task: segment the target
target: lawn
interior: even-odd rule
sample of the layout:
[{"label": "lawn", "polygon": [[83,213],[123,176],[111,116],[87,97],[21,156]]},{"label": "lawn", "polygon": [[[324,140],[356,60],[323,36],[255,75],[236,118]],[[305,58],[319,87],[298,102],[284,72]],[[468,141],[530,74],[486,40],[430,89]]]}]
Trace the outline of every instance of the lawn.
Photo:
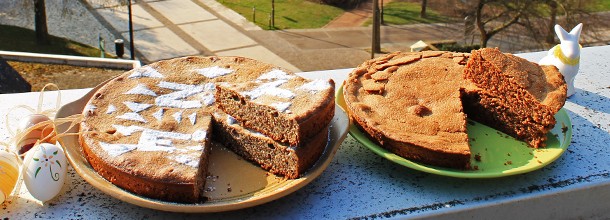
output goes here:
[{"label": "lawn", "polygon": [[[51,36],[51,45],[38,45],[36,42],[35,31],[14,26],[0,25],[0,50],[26,52],[51,54],[72,55],[80,56],[99,57],[100,55],[100,49],[66,39],[53,36]],[[106,57],[114,57],[109,54],[106,54]]]},{"label": "lawn", "polygon": [[[393,1],[386,4],[383,8],[383,19],[385,24],[390,24],[399,25],[406,24],[429,23],[441,23],[450,21],[451,18],[441,15],[428,7],[426,11],[426,18],[420,18],[421,5],[418,3],[397,1]],[[364,27],[372,24],[372,20],[370,19],[364,23]]]},{"label": "lawn", "polygon": [[610,0],[599,0],[595,1],[591,9],[592,11],[597,12],[606,11],[610,11]]},{"label": "lawn", "polygon": [[332,6],[310,2],[305,0],[275,0],[275,28],[269,28],[269,21],[271,10],[271,0],[219,0],[218,2],[240,14],[250,21],[264,29],[303,29],[318,28],[322,27],[345,11],[342,9]]}]

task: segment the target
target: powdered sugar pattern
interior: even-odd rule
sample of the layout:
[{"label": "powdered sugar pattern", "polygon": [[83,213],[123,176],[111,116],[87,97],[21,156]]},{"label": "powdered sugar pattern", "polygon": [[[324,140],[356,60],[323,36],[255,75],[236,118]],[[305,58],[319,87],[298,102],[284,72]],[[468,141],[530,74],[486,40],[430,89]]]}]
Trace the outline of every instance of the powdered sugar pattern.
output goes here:
[{"label": "powdered sugar pattern", "polygon": [[138,113],[142,111],[147,109],[153,105],[149,104],[145,104],[133,102],[128,101],[124,101],[126,102],[123,102],[130,110],[136,113]]},{"label": "powdered sugar pattern", "polygon": [[164,78],[164,76],[162,74],[152,67],[148,66],[144,66],[135,70],[128,78],[132,79],[133,78],[151,77],[152,78]]},{"label": "powdered sugar pattern", "polygon": [[193,167],[198,167],[199,160],[200,159],[191,155],[186,155],[182,154],[184,155],[178,155],[172,158],[176,161],[182,164]]},{"label": "powdered sugar pattern", "polygon": [[[134,150],[151,152],[155,151],[170,152],[177,150],[184,152],[193,151],[197,153],[203,149],[203,146],[190,146],[180,149],[175,147],[172,140],[178,140],[187,141],[191,140],[200,142],[207,138],[207,132],[203,130],[197,130],[191,134],[187,134],[175,132],[168,132],[131,125],[132,126],[113,125],[117,130],[118,133],[126,136],[130,136],[137,132],[142,132],[139,138],[137,144],[111,144],[103,142],[100,142],[100,147],[110,155],[115,157]],[[193,166],[193,163],[183,159],[174,157],[173,159],[178,162],[189,166]]]},{"label": "powdered sugar pattern", "polygon": [[297,76],[287,74],[287,73],[281,70],[277,69],[276,69],[262,75],[257,78],[257,80],[288,80],[296,77]]},{"label": "powdered sugar pattern", "polygon": [[226,120],[227,124],[232,125],[237,123],[237,120],[233,117],[229,115],[228,114]]},{"label": "powdered sugar pattern", "polygon": [[188,116],[189,120],[193,126],[194,125],[196,124],[196,119],[197,113],[195,112],[193,113]]},{"label": "powdered sugar pattern", "polygon": [[131,136],[133,133],[143,131],[144,129],[143,127],[131,125],[129,126],[116,125],[112,125],[116,130],[116,132],[125,136]]},{"label": "powdered sugar pattern", "polygon": [[271,103],[270,106],[273,107],[277,110],[281,112],[285,112],[291,105],[293,103],[287,102],[274,102],[276,103]]},{"label": "powdered sugar pattern", "polygon": [[116,108],[114,105],[110,104],[107,109],[106,114],[111,114],[115,112],[116,112],[117,109]]},{"label": "powdered sugar pattern", "polygon": [[87,104],[84,108],[83,111],[85,116],[89,116],[88,115],[93,113],[97,108],[97,107],[91,104]]},{"label": "powdered sugar pattern", "polygon": [[215,98],[213,94],[201,94],[201,100],[204,105],[209,106],[213,104],[214,104],[215,100]]},{"label": "powdered sugar pattern", "polygon": [[103,142],[99,142],[101,148],[112,157],[116,157],[136,149],[138,145],[132,144],[110,144]]},{"label": "powdered sugar pattern", "polygon": [[185,148],[185,149],[193,151],[201,151],[205,148],[203,146],[199,145],[195,146],[189,146]]},{"label": "powdered sugar pattern", "polygon": [[276,96],[278,97],[291,99],[295,97],[295,93],[291,91],[286,89],[278,88],[280,86],[286,83],[288,81],[286,80],[275,80],[277,81],[266,82],[268,83],[263,83],[259,86],[249,91],[245,91],[240,93],[241,95],[246,96],[253,100],[259,98],[260,96],[267,95]]},{"label": "powdered sugar pattern", "polygon": [[161,121],[163,117],[164,111],[165,110],[161,108],[154,113],[151,115],[156,119],[158,120],[156,121]]},{"label": "powdered sugar pattern", "polygon": [[303,85],[297,88],[301,90],[306,90],[312,93],[314,93],[328,89],[331,87],[331,84],[326,80],[317,79]]},{"label": "powdered sugar pattern", "polygon": [[155,100],[155,105],[162,107],[168,107],[185,109],[194,108],[200,108],[202,105],[200,101],[194,100],[183,100],[189,97],[204,91],[204,86],[200,85],[192,85],[175,83],[163,81],[158,84],[159,87],[174,90],[175,92],[159,96]]},{"label": "powdered sugar pattern", "polygon": [[203,130],[196,130],[192,135],[192,140],[195,141],[202,141],[206,139],[207,137],[207,131]]},{"label": "powdered sugar pattern", "polygon": [[122,115],[116,117],[116,118],[121,119],[133,121],[144,122],[142,123],[147,123],[147,120],[140,115],[140,114],[132,112],[129,112]]},{"label": "powdered sugar pattern", "polygon": [[224,76],[234,72],[232,69],[228,69],[219,67],[218,66],[214,66],[212,67],[205,68],[199,69],[195,69],[195,71],[199,74],[203,75],[206,77],[211,78],[215,78],[220,76]]},{"label": "powdered sugar pattern", "polygon": [[181,122],[182,118],[182,114],[183,112],[181,111],[179,112],[177,112],[172,115],[175,120],[179,123]]},{"label": "powdered sugar pattern", "polygon": [[138,94],[142,95],[157,96],[157,94],[153,91],[151,90],[143,84],[138,84],[137,86],[126,92],[123,94],[132,94],[136,95]]}]

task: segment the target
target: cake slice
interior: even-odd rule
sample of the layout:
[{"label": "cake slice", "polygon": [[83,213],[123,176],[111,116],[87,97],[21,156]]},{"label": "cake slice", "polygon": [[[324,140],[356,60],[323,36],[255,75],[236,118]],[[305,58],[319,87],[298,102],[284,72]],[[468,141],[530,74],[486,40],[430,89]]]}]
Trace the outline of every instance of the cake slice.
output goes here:
[{"label": "cake slice", "polygon": [[302,141],[300,145],[294,146],[284,143],[277,142],[271,138],[260,133],[243,127],[231,116],[223,112],[219,111],[214,113],[214,140],[222,144],[245,159],[259,165],[264,169],[274,174],[283,176],[289,179],[293,179],[298,178],[317,162],[319,157],[323,152],[328,141],[328,125],[322,128],[309,138]]},{"label": "cake slice", "polygon": [[534,148],[544,147],[547,138],[546,134],[553,128],[556,122],[554,116],[565,103],[567,87],[561,73],[553,66],[541,66],[510,54],[504,54],[496,48],[486,48],[473,51],[464,71],[464,77],[476,85],[477,89],[471,90],[466,89],[464,95],[464,107],[468,117],[492,127],[525,142]]},{"label": "cake slice", "polygon": [[[316,80],[312,81],[282,72],[277,71],[270,74],[263,75],[256,80],[243,83],[231,83],[227,82],[218,84],[216,88],[215,98],[220,109],[230,115],[247,128],[261,133],[276,141],[292,146],[298,146],[305,140],[310,138],[324,130],[334,115],[334,84],[332,80]],[[304,108],[304,106],[312,106],[315,108]]]}]

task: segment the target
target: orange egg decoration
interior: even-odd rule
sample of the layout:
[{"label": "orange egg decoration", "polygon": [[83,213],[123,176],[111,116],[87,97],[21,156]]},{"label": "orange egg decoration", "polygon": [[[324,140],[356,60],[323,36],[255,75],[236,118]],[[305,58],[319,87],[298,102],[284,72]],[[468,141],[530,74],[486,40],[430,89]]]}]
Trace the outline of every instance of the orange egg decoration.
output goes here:
[{"label": "orange egg decoration", "polygon": [[18,180],[19,174],[19,163],[17,159],[15,154],[10,153],[0,149],[0,205],[5,201],[7,197],[9,197],[15,186]]},{"label": "orange egg decoration", "polygon": [[20,156],[25,153],[31,149],[37,141],[42,139],[46,137],[50,137],[41,142],[55,144],[56,141],[54,128],[51,124],[45,125],[38,125],[41,123],[50,121],[50,118],[45,115],[41,114],[33,114],[23,118],[20,122],[19,128],[21,131],[25,131],[32,127],[39,126],[34,129],[23,135],[17,143],[16,147],[18,148],[16,150]]}]

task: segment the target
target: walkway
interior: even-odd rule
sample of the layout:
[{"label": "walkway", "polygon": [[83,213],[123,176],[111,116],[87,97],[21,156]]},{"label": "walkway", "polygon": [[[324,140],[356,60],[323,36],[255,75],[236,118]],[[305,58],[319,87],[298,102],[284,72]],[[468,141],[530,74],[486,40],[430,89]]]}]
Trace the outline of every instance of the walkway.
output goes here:
[{"label": "walkway", "polygon": [[[238,27],[232,22],[228,22],[223,16],[219,16],[217,10],[211,10],[209,6],[216,7],[217,2],[209,0],[160,0],[158,1],[138,1],[132,5],[132,15],[135,49],[138,58],[146,63],[182,56],[197,55],[240,56],[252,58],[277,65],[293,71],[300,71],[299,69],[261,45],[250,37],[244,28]],[[87,0],[93,11],[110,26],[111,32],[115,32],[127,41],[129,40],[128,15],[128,10],[126,6],[102,4],[97,3],[93,0]]]},{"label": "walkway", "polygon": [[[359,27],[363,25],[368,19],[372,17],[373,13],[372,7],[373,7],[373,0],[369,0],[366,2],[361,4],[357,7],[353,9],[347,11],[324,26],[324,28],[332,28],[353,27]],[[386,0],[382,2],[384,6],[393,0]]]}]

